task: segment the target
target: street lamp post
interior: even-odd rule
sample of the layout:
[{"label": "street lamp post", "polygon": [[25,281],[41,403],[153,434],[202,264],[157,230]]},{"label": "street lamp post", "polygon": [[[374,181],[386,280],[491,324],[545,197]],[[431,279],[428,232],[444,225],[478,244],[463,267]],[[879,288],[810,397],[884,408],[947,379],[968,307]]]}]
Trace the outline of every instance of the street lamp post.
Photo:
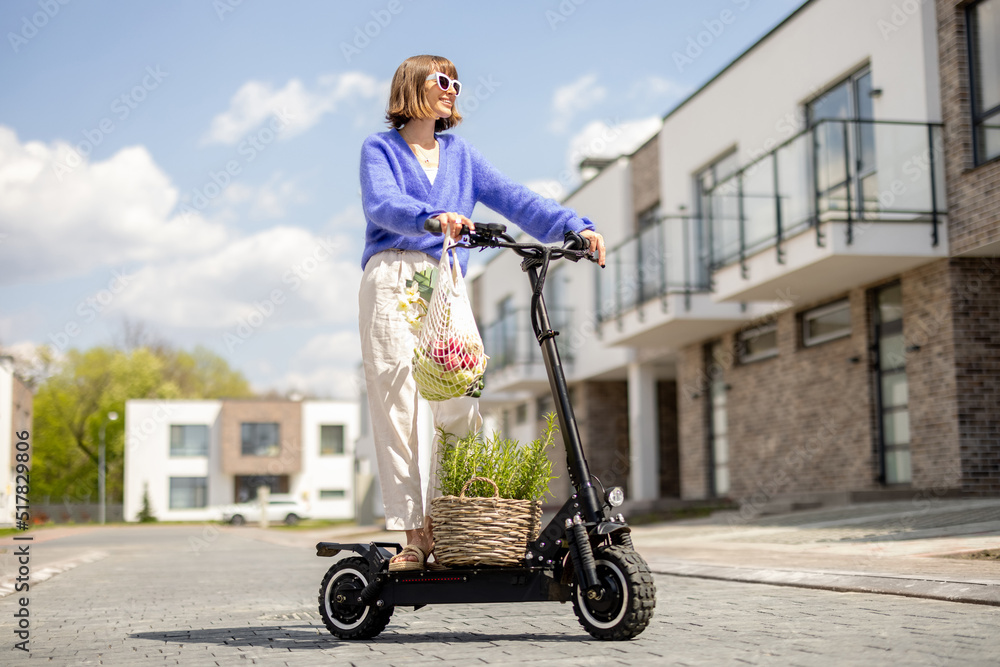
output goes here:
[{"label": "street lamp post", "polygon": [[98,471],[99,519],[100,524],[105,524],[106,520],[106,473],[105,440],[105,429],[108,422],[117,420],[118,414],[114,411],[110,411],[106,415],[101,424],[99,435]]}]

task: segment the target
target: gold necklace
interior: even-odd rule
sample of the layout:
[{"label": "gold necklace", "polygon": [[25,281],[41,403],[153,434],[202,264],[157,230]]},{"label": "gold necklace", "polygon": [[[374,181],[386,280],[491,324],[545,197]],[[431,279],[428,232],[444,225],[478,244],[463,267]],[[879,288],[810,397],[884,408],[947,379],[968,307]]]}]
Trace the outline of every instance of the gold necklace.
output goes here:
[{"label": "gold necklace", "polygon": [[[418,158],[422,158],[425,165],[429,166],[433,166],[437,164],[435,161],[432,165],[432,156],[425,151],[418,145],[414,143],[415,144],[409,144],[414,151]],[[435,151],[437,148],[437,143],[435,139]]]}]

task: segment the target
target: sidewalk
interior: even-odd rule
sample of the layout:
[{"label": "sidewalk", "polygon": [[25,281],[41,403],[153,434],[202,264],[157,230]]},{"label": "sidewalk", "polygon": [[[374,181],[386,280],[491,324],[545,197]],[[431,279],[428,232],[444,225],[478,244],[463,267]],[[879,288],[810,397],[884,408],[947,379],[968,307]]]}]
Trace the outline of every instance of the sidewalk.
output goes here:
[{"label": "sidewalk", "polygon": [[[988,549],[1000,549],[1000,499],[932,500],[918,503],[910,501],[865,504],[745,519],[737,511],[717,513],[708,518],[633,527],[634,544],[655,573],[680,576],[836,590],[899,595],[1000,606],[1000,560],[975,560],[956,556]],[[222,528],[244,536],[283,545],[310,548],[320,541],[361,542],[403,540],[402,534],[347,526],[335,530],[297,531],[262,530],[254,528]]]},{"label": "sidewalk", "polygon": [[655,573],[845,591],[892,594],[1000,606],[1000,560],[974,560],[957,556],[989,549],[1000,549],[1000,499],[976,500],[929,500],[920,504],[911,501],[865,504],[744,520],[738,512],[722,512],[705,519],[636,527],[633,540]]}]

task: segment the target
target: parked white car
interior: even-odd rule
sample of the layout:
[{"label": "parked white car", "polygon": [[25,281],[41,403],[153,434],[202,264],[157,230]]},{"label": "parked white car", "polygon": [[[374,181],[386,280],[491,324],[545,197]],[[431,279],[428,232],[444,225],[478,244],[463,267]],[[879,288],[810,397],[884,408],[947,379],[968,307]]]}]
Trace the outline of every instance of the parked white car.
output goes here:
[{"label": "parked white car", "polygon": [[[308,518],[309,510],[307,505],[293,497],[286,495],[275,494],[270,497],[267,512],[267,518],[269,522],[282,522],[288,525],[294,525],[303,519]],[[260,502],[254,501],[231,505],[225,508],[222,514],[222,520],[233,525],[240,525],[259,522],[261,518]]]}]

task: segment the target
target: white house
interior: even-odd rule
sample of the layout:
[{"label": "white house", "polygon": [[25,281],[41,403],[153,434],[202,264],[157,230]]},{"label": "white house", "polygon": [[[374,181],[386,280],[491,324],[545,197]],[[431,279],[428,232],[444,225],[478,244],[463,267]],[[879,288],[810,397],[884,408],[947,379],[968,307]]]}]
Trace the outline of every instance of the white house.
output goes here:
[{"label": "white house", "polygon": [[258,486],[267,485],[273,493],[291,494],[307,504],[311,518],[354,518],[355,463],[354,444],[359,436],[360,417],[357,403],[352,401],[223,400],[131,400],[126,402],[125,429],[124,517],[135,521],[147,492],[152,513],[160,520],[218,520],[223,506],[254,499]]}]

